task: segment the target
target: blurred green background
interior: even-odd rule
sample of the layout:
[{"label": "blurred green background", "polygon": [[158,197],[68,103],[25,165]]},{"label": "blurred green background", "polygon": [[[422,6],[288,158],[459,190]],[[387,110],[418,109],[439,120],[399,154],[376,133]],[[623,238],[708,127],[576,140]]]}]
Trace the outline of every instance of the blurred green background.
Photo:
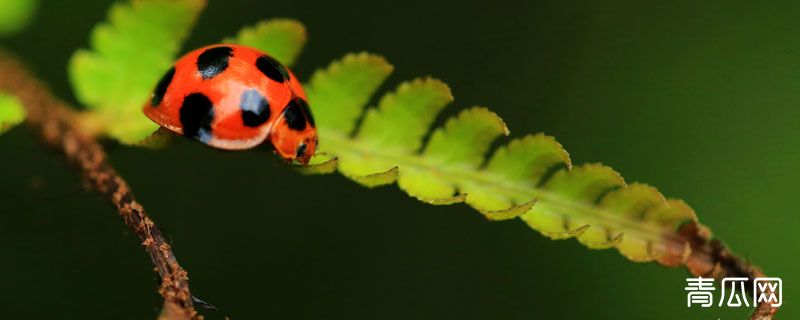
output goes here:
[{"label": "blurred green background", "polygon": [[[800,317],[795,302],[800,274],[797,193],[800,170],[800,2],[751,3],[680,1],[649,3],[634,1],[457,2],[404,1],[391,4],[374,1],[211,1],[184,50],[212,43],[264,17],[295,17],[306,24],[311,40],[294,69],[302,77],[347,52],[365,50],[385,55],[397,68],[383,90],[414,77],[432,75],[450,83],[457,100],[441,118],[470,105],[488,105],[507,121],[513,137],[541,131],[557,137],[578,163],[601,162],[619,170],[628,180],[651,183],[667,195],[687,200],[707,225],[735,251],[784,280],[784,307],[778,319]],[[276,162],[265,152],[221,152],[184,139],[164,151],[139,150],[106,142],[111,161],[129,181],[139,199],[168,235],[183,266],[189,270],[193,292],[235,319],[735,319],[745,319],[750,309],[686,307],[685,270],[628,262],[614,250],[590,251],[573,240],[551,242],[518,221],[491,223],[464,205],[437,207],[421,204],[393,186],[369,190],[336,175],[305,177]],[[154,319],[160,306],[155,275],[145,253],[105,199],[82,188],[80,179],[60,158],[38,144],[28,129],[21,126],[0,137],[0,315],[8,319]],[[0,43],[22,57],[61,97],[74,102],[66,76],[66,64],[74,49],[87,46],[89,29],[105,17],[108,1],[44,1],[30,28]]]}]

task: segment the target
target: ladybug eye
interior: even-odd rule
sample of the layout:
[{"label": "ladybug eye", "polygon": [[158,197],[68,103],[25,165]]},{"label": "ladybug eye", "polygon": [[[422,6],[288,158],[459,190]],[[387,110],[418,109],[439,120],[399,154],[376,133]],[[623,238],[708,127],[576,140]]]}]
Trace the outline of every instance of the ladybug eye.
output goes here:
[{"label": "ladybug eye", "polygon": [[306,150],[307,145],[304,143],[300,143],[296,151],[295,159],[296,158],[301,158],[304,154]]}]

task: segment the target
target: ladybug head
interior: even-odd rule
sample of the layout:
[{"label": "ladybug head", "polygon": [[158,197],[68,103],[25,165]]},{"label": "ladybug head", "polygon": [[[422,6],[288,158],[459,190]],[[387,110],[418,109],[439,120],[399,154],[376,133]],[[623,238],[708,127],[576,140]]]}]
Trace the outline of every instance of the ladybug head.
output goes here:
[{"label": "ladybug head", "polygon": [[318,139],[314,121],[307,103],[301,97],[295,97],[290,101],[272,127],[269,138],[276,152],[283,158],[289,160],[296,160],[303,164],[307,164],[317,149]]}]

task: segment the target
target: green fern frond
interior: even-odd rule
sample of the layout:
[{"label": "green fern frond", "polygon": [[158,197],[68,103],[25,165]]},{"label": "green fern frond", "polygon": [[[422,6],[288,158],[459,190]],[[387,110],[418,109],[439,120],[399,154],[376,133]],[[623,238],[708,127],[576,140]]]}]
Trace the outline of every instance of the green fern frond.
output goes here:
[{"label": "green fern frond", "polygon": [[[509,133],[502,119],[486,108],[475,107],[464,110],[433,131],[425,145],[423,140],[437,114],[454,99],[447,85],[437,79],[425,78],[403,83],[393,92],[383,95],[376,108],[364,109],[366,103],[392,70],[392,66],[379,56],[361,53],[348,55],[312,75],[306,90],[317,120],[320,139],[320,154],[312,159],[312,167],[305,172],[330,172],[333,168],[360,184],[371,187],[397,182],[400,188],[413,197],[432,204],[466,203],[491,220],[504,220],[519,217],[531,227],[552,239],[576,238],[589,248],[598,249],[615,247],[630,260],[640,262],[656,260],[669,265],[679,264],[687,253],[676,240],[678,227],[686,221],[697,221],[694,212],[681,201],[664,198],[655,188],[639,183],[627,184],[616,171],[600,164],[587,164],[573,167],[568,154],[554,138],[539,133],[511,140],[487,158],[486,154],[494,140]],[[360,126],[355,127],[362,112],[366,112]],[[560,166],[559,170],[547,175]]]},{"label": "green fern frond", "polygon": [[205,0],[142,0],[112,5],[106,22],[98,25],[92,30],[90,42],[91,50],[81,49],[76,51],[69,64],[69,76],[77,99],[91,111],[92,119],[89,123],[100,131],[124,143],[132,144],[151,134],[158,127],[141,113],[141,108],[160,76],[172,64],[184,38],[188,33],[205,4]]},{"label": "green fern frond", "polygon": [[0,93],[0,134],[3,134],[11,128],[25,120],[26,112],[16,97],[4,93]]},{"label": "green fern frond", "polygon": [[222,41],[228,43],[235,43],[260,49],[287,66],[293,65],[297,57],[300,53],[307,39],[307,35],[304,25],[297,21],[292,19],[284,19],[278,18],[274,19],[264,20],[251,27],[246,27],[241,29],[235,38],[229,38]]},{"label": "green fern frond", "polygon": [[38,0],[0,0],[0,34],[1,36],[13,34],[19,31],[28,25],[38,6]]},{"label": "green fern frond", "polygon": [[[394,68],[382,57],[366,53],[348,54],[310,76],[306,89],[316,120],[321,146],[311,165],[300,169],[306,173],[328,173],[337,171],[368,188],[395,183],[408,194],[426,203],[444,205],[464,202],[491,220],[505,220],[519,217],[534,229],[553,239],[576,238],[591,249],[616,248],[632,261],[657,261],[668,266],[682,264],[689,248],[676,231],[684,222],[697,220],[693,210],[680,200],[666,199],[654,188],[640,183],[627,184],[616,171],[600,164],[573,165],[566,151],[554,138],[539,133],[514,139],[487,156],[493,141],[510,133],[500,116],[481,106],[466,109],[432,131],[428,140],[424,140],[435,118],[453,99],[449,87],[438,79],[424,78],[402,83],[398,88],[380,98],[377,107],[364,110],[366,104]],[[180,42],[204,4],[199,0],[140,0],[128,5],[116,5],[109,16],[110,23],[98,26],[93,33],[93,51],[79,50],[73,58],[70,71],[76,94],[98,116],[114,124],[106,133],[124,142],[135,142],[154,131],[154,126],[140,112],[140,106],[160,75],[171,63]],[[305,28],[297,21],[281,19],[262,22],[241,30],[237,37],[226,40],[260,48],[288,65],[295,60],[306,40]]]}]

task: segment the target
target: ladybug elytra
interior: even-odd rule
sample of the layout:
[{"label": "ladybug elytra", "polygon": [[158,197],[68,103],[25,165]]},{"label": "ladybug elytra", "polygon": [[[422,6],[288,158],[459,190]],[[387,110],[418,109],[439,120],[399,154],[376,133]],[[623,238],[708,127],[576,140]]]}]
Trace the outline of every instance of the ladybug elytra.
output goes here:
[{"label": "ladybug elytra", "polygon": [[316,149],[318,142],[315,124],[301,84],[291,71],[269,55],[250,47],[226,44],[210,46],[192,51],[183,56],[162,77],[144,108],[145,115],[161,126],[179,134],[195,139],[213,147],[230,150],[250,149],[268,141],[282,158],[307,164]]}]

